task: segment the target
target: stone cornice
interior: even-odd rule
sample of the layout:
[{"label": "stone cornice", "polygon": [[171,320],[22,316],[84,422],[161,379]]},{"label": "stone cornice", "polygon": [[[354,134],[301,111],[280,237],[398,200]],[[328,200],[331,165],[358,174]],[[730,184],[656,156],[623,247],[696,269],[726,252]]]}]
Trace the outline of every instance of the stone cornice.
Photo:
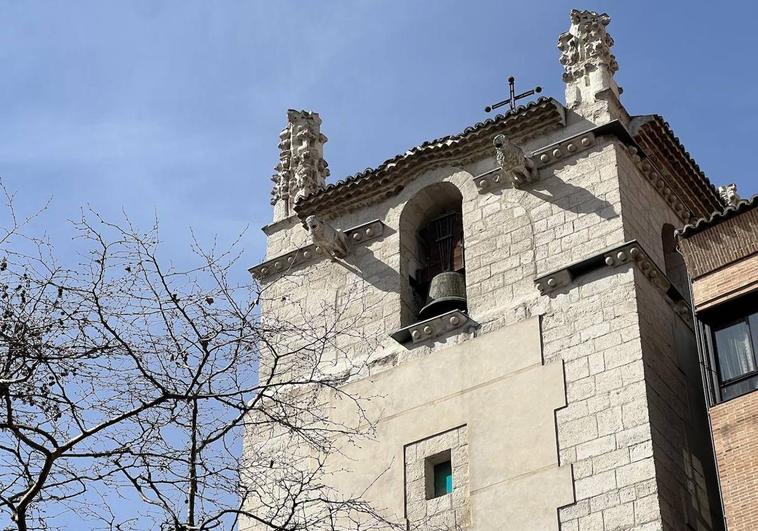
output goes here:
[{"label": "stone cornice", "polygon": [[673,309],[688,325],[692,327],[691,308],[689,303],[679,291],[675,288],[666,275],[655,263],[635,239],[617,246],[609,248],[589,257],[548,273],[541,275],[534,280],[537,289],[544,295],[549,295],[570,285],[575,279],[592,271],[606,267],[614,268],[626,265],[630,265],[637,268],[650,282],[656,290],[660,293]]},{"label": "stone cornice", "polygon": [[697,218],[709,215],[716,210],[720,210],[726,206],[715,188],[675,135],[667,122],[659,115],[635,116],[630,123],[630,131],[636,142],[657,168],[670,188],[683,202],[685,207]]},{"label": "stone cornice", "polygon": [[[275,276],[288,273],[306,264],[330,257],[313,243],[275,257],[252,267],[248,270],[256,280],[263,281]],[[383,235],[385,226],[380,220],[375,220],[343,231],[347,238],[349,248],[364,244]]]},{"label": "stone cornice", "polygon": [[630,157],[635,164],[642,175],[649,181],[656,191],[666,202],[672,209],[682,223],[687,223],[693,219],[694,215],[688,207],[686,202],[682,200],[670,184],[670,180],[666,174],[662,174],[657,168],[653,160],[645,155],[645,153],[635,146],[627,146],[627,151]]},{"label": "stone cornice", "polygon": [[478,325],[468,314],[459,310],[453,310],[446,313],[406,326],[391,334],[391,337],[399,343],[403,345],[410,343],[416,344],[430,341],[455,331],[462,330],[472,332]]}]

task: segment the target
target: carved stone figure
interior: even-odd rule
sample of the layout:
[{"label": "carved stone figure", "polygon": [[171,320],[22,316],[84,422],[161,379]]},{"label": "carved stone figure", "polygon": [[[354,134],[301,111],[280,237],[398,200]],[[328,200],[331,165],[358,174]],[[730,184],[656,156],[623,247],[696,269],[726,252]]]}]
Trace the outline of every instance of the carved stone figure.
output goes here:
[{"label": "carved stone figure", "polygon": [[344,258],[348,252],[348,241],[346,235],[341,231],[334,228],[327,223],[319,219],[315,215],[311,215],[306,218],[306,223],[312,243],[320,247],[321,250],[333,258]]},{"label": "carved stone figure", "polygon": [[504,135],[500,134],[495,137],[493,141],[496,149],[496,159],[504,174],[505,178],[511,181],[515,187],[519,187],[530,182],[535,181],[538,177],[538,172],[532,160],[525,156],[523,150],[508,140]]},{"label": "carved stone figure", "polygon": [[724,201],[728,205],[735,205],[741,200],[737,192],[737,188],[736,184],[732,183],[723,186],[719,186],[718,189],[719,194]]},{"label": "carved stone figure", "polygon": [[323,144],[329,139],[320,132],[321,119],[317,113],[305,111],[288,110],[288,124],[280,134],[280,157],[272,180],[274,184],[272,191],[271,203],[275,208],[275,221],[291,215],[296,201],[300,198],[314,193],[324,187],[326,178],[329,174],[328,165],[323,158]]}]

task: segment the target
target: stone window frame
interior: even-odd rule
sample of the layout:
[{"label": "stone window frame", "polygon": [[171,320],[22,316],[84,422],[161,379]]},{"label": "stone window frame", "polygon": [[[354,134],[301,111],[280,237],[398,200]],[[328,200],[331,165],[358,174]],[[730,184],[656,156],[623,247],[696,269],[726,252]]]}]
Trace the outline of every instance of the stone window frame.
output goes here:
[{"label": "stone window frame", "polygon": [[[468,434],[468,426],[464,424],[404,445],[405,516],[410,530],[445,531],[456,529],[465,529],[470,526],[471,517],[469,477],[470,458]],[[453,492],[434,497],[433,471],[434,465],[443,461],[450,458],[453,481]]]}]

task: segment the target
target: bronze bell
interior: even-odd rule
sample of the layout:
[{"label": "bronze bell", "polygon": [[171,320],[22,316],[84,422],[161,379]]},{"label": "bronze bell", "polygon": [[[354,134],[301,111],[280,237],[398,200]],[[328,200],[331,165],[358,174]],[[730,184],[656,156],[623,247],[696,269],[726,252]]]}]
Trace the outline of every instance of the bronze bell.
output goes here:
[{"label": "bronze bell", "polygon": [[432,278],[426,303],[419,313],[419,319],[424,320],[447,312],[453,310],[466,310],[467,306],[467,302],[465,284],[465,278],[463,274],[458,272],[444,272],[438,274]]}]

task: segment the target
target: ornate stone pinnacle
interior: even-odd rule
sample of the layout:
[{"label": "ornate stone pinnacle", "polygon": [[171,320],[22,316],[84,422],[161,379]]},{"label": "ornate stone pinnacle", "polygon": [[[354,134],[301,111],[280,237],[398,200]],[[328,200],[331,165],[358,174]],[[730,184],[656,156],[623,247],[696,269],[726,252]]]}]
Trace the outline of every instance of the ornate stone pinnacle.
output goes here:
[{"label": "ornate stone pinnacle", "polygon": [[740,198],[737,192],[737,188],[736,184],[732,183],[718,187],[718,192],[724,203],[730,206],[735,205],[740,202]]},{"label": "ornate stone pinnacle", "polygon": [[614,42],[611,36],[607,33],[606,28],[610,21],[610,17],[605,13],[599,14],[592,11],[571,10],[571,26],[568,32],[561,34],[558,41],[558,47],[561,52],[560,62],[564,68],[563,78],[565,82],[573,82],[595,69],[605,66],[611,76],[619,69],[615,56],[610,52]]},{"label": "ornate stone pinnacle", "polygon": [[280,134],[279,148],[280,152],[279,162],[275,168],[276,172],[272,178],[274,184],[271,201],[275,208],[274,217],[275,221],[287,217],[292,214],[295,202],[300,198],[316,192],[325,186],[325,179],[329,174],[328,165],[323,158],[323,145],[328,138],[320,132],[321,120],[317,112],[301,111],[289,109],[288,114],[288,124]]}]

